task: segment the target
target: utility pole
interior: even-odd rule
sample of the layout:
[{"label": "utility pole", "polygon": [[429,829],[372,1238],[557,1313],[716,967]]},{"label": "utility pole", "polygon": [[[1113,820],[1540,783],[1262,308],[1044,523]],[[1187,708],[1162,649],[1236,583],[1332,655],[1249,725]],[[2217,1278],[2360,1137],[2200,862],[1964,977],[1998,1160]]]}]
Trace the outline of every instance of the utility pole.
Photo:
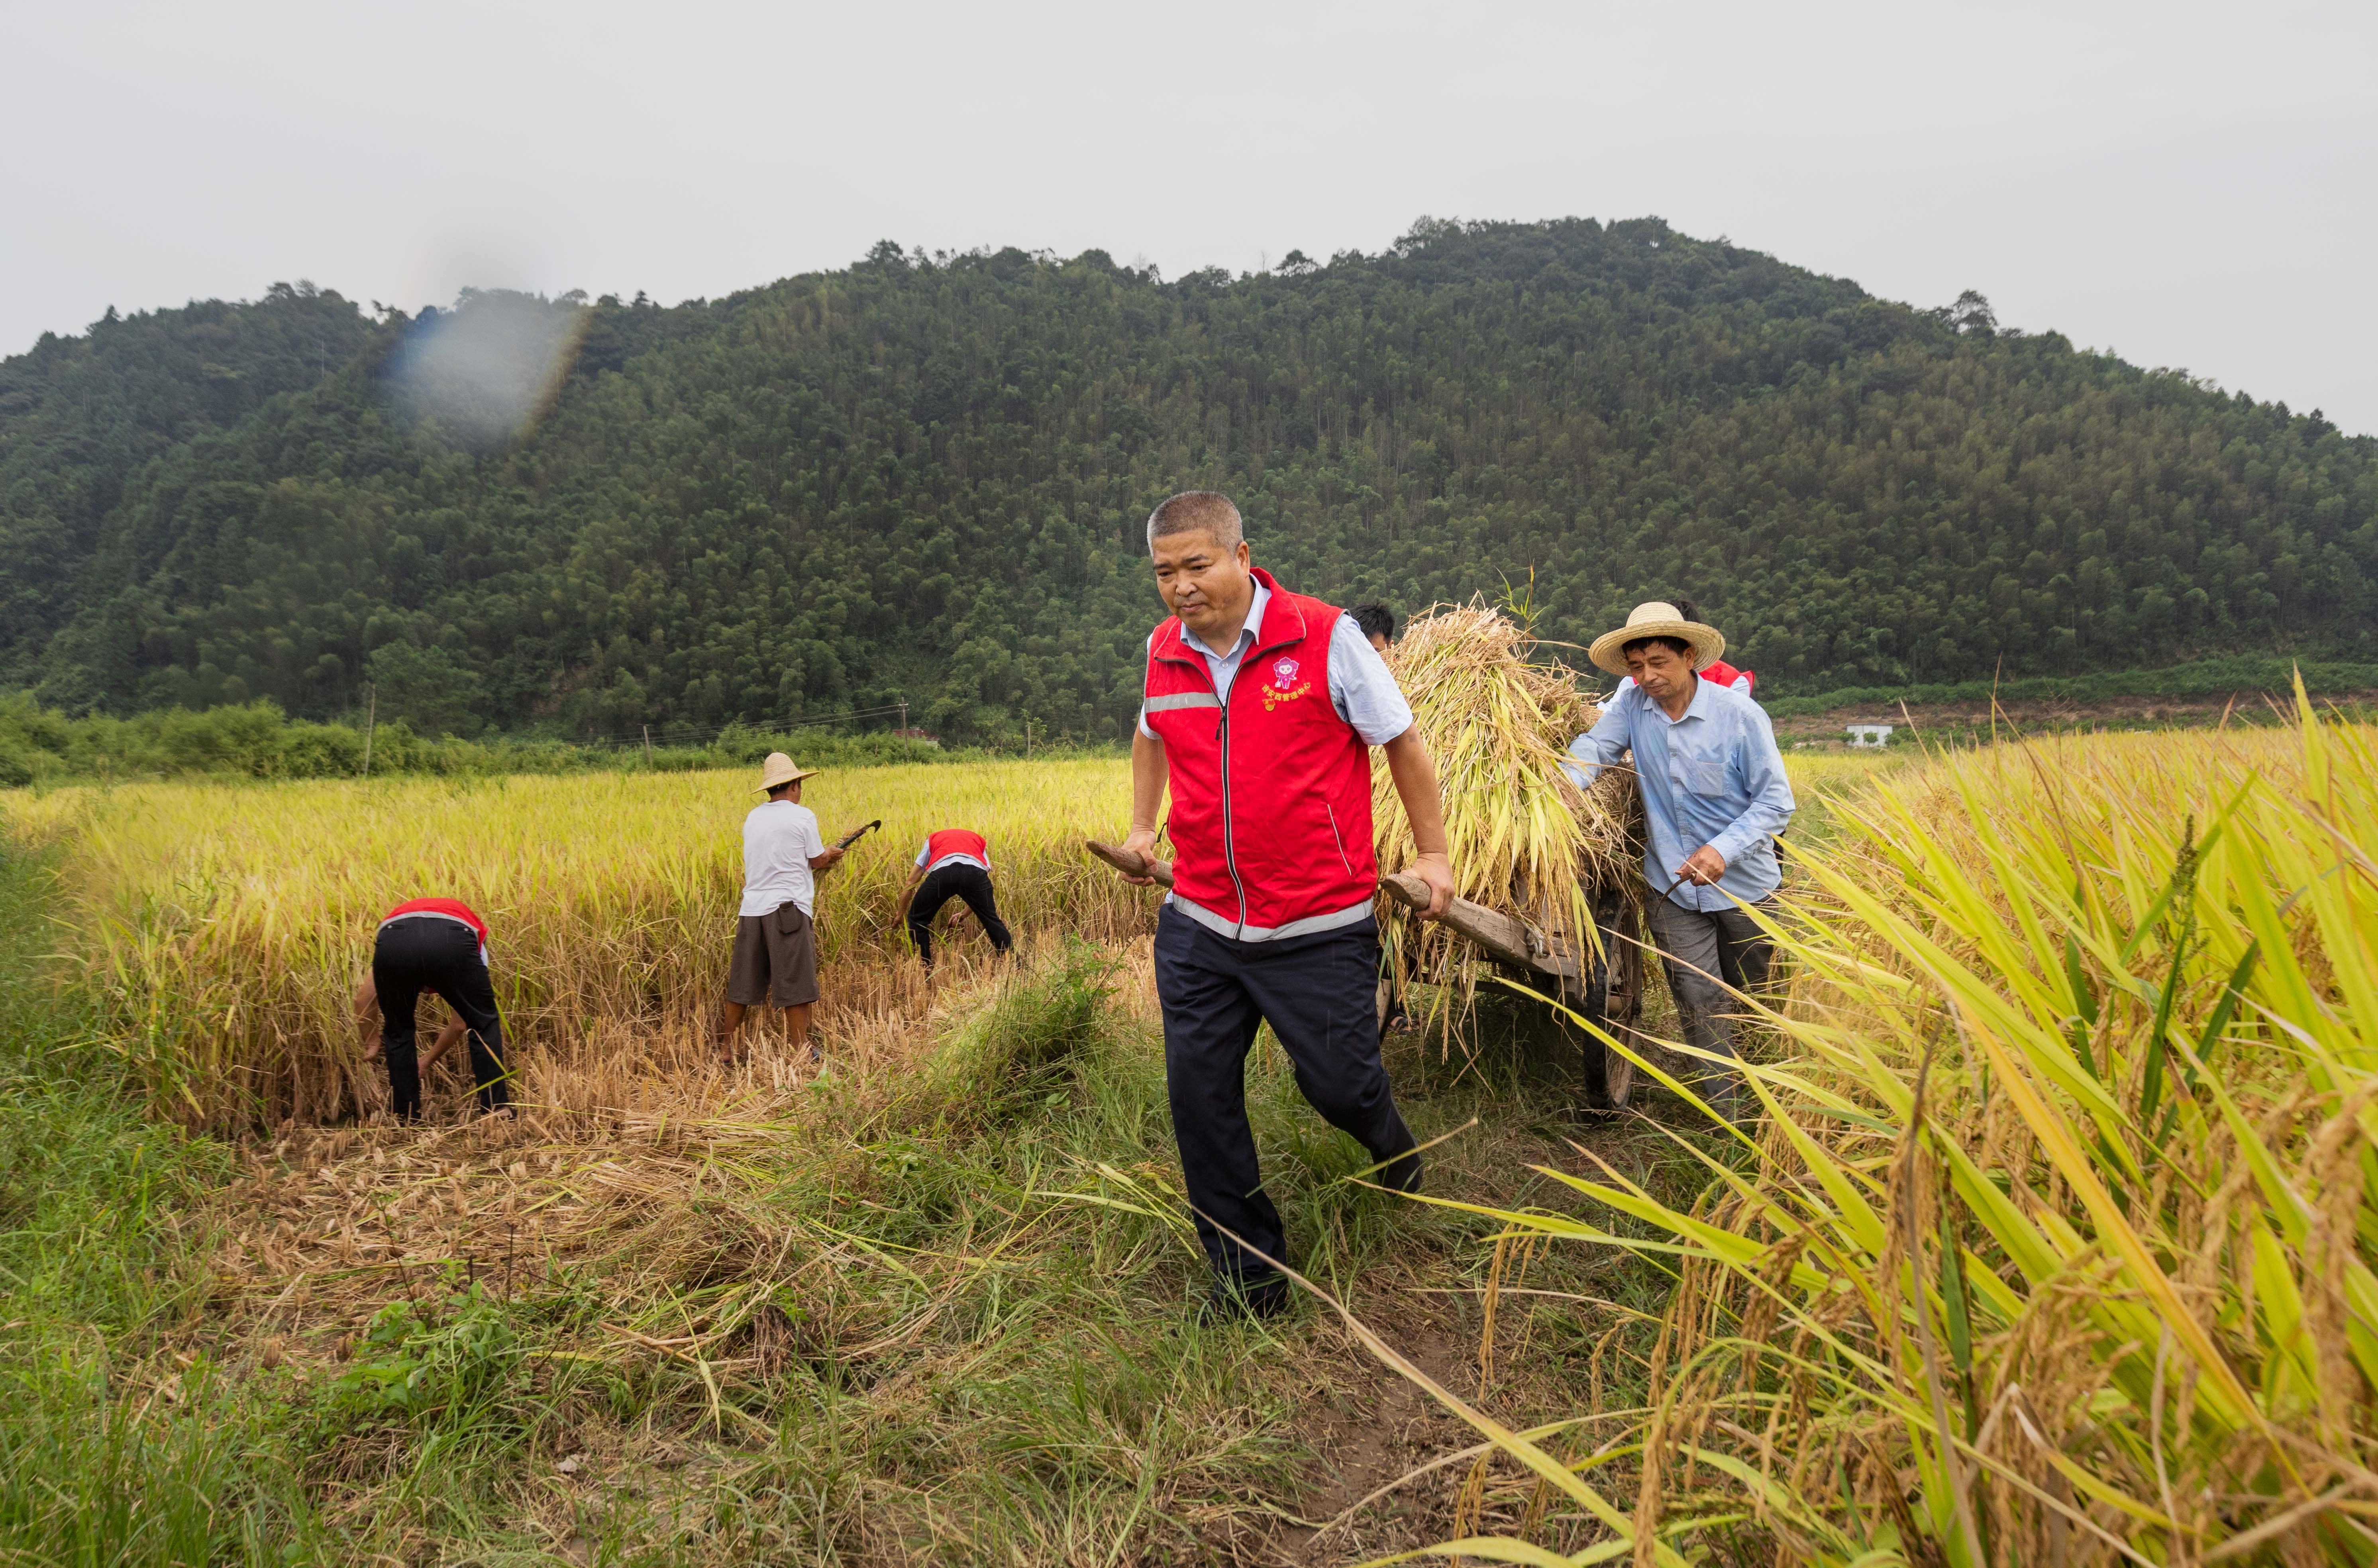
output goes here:
[{"label": "utility pole", "polygon": [[900,728],[904,730],[909,727],[907,714],[907,705],[904,696],[899,701]]},{"label": "utility pole", "polygon": [[367,684],[367,721],[366,743],[363,763],[363,778],[367,782],[372,754],[373,736],[376,726],[376,682]]},{"label": "utility pole", "polygon": [[650,738],[649,724],[645,724],[643,727],[644,752],[648,769],[653,765],[652,744]]}]

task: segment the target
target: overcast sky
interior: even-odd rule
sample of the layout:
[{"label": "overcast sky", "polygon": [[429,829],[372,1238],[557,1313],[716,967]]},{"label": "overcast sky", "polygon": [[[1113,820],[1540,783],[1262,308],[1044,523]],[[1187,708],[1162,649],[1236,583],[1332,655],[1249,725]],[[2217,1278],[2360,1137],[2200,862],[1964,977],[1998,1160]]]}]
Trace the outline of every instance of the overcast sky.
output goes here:
[{"label": "overcast sky", "polygon": [[2048,330],[2378,433],[2378,317],[2368,299],[2378,240],[2378,4],[1802,5],[1078,5],[388,4],[0,4],[0,353],[99,317],[299,280],[412,310],[473,285],[685,299],[852,261],[879,237],[931,249],[1007,245],[1248,271],[1289,251],[1380,250],[1417,217],[1658,216],[1926,306],[1977,287],[2009,326]]}]

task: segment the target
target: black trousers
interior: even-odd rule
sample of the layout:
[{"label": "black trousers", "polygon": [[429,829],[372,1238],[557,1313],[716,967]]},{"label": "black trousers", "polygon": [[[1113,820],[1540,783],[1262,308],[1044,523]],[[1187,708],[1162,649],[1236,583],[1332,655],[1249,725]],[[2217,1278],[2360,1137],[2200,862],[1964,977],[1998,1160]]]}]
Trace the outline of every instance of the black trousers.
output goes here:
[{"label": "black trousers", "polygon": [[991,878],[982,868],[961,863],[949,863],[933,869],[921,880],[910,904],[907,922],[908,933],[924,963],[931,964],[931,923],[952,897],[961,899],[983,927],[995,950],[1003,953],[1012,948],[1012,934],[998,915]]},{"label": "black trousers", "polygon": [[382,1044],[397,1115],[402,1120],[419,1119],[421,1101],[417,1052],[416,1006],[421,992],[430,990],[444,999],[464,1023],[479,1105],[490,1111],[509,1104],[500,1020],[488,972],[481,958],[476,933],[459,922],[431,916],[399,919],[379,929],[371,969],[383,1019]]},{"label": "black trousers", "polygon": [[[1379,943],[1375,920],[1316,935],[1251,943],[1224,939],[1169,904],[1160,911],[1154,946],[1155,975],[1163,1016],[1169,1097],[1186,1188],[1201,1242],[1217,1275],[1234,1283],[1260,1280],[1272,1271],[1226,1233],[1277,1260],[1288,1258],[1279,1209],[1261,1190],[1258,1154],[1245,1107],[1244,1063],[1262,1023],[1268,1022],[1291,1059],[1301,1092],[1323,1118],[1358,1141],[1375,1162],[1410,1153],[1417,1143],[1397,1110],[1381,1058],[1375,1010]],[[1413,1155],[1380,1170],[1373,1179],[1392,1187],[1416,1187],[1421,1161]]]}]

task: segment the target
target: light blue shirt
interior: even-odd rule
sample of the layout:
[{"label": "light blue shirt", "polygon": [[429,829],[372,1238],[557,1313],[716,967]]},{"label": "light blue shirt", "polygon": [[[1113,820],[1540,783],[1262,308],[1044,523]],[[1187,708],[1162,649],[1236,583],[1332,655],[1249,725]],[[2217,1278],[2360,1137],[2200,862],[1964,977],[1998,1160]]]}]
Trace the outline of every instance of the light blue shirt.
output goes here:
[{"label": "light blue shirt", "polygon": [[[1567,748],[1582,765],[1563,764],[1579,785],[1632,749],[1648,827],[1644,874],[1651,886],[1681,907],[1711,914],[1767,897],[1781,882],[1773,837],[1788,824],[1796,805],[1767,713],[1738,691],[1699,679],[1683,718],[1675,720],[1632,683],[1622,688],[1604,705],[1599,723]],[[1727,868],[1715,887],[1676,881],[1676,871],[1695,850],[1711,845],[1724,858]]]},{"label": "light blue shirt", "polygon": [[[1340,613],[1332,631],[1328,660],[1328,691],[1335,711],[1353,727],[1366,744],[1377,747],[1394,739],[1413,725],[1413,715],[1398,685],[1351,615]],[[1207,663],[1218,695],[1226,704],[1236,675],[1247,652],[1258,642],[1270,592],[1259,580],[1254,586],[1254,599],[1241,634],[1227,653],[1217,653],[1183,626],[1183,640]],[[1139,734],[1156,738],[1147,723],[1144,706],[1137,725]]]}]

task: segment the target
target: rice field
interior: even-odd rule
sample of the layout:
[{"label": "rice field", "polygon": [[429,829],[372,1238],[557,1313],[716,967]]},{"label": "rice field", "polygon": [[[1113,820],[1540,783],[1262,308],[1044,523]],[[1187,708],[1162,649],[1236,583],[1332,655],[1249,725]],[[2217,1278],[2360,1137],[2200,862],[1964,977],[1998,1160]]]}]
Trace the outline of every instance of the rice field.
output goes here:
[{"label": "rice field", "polygon": [[1761,1006],[1775,1045],[1759,1076],[1766,1134],[1711,1162],[1699,1202],[1678,1207],[1591,1156],[1555,1175],[1581,1209],[1472,1210],[1507,1227],[1505,1240],[1633,1251],[1676,1271],[1639,1407],[1585,1410],[1522,1435],[1462,1407],[1499,1455],[1481,1461],[1472,1486],[1529,1525],[1464,1546],[1484,1560],[1675,1562],[1733,1554],[1801,1562],[2368,1562],[2377,1558],[2378,1271],[2378,731],[2323,720],[2302,702],[2292,729],[2056,738],[1940,757],[1840,802],[1837,842],[1804,851],[1779,939],[1797,971],[1787,996]]},{"label": "rice field", "polygon": [[[381,914],[402,899],[430,894],[462,897],[488,919],[498,997],[528,1071],[543,1058],[584,1052],[591,1041],[645,1052],[715,1028],[740,886],[740,820],[755,800],[749,773],[717,772],[372,782],[186,783],[0,794],[2,818],[21,836],[62,839],[71,925],[63,943],[106,999],[110,1033],[176,1118],[220,1127],[323,1122],[381,1109],[388,1091],[374,1048],[360,1043],[348,1008]],[[1155,903],[1080,854],[1083,837],[1119,838],[1129,819],[1129,763],[1119,758],[831,770],[810,781],[803,795],[829,839],[872,818],[884,823],[821,882],[818,916],[829,1033],[919,1001],[922,979],[895,913],[919,843],[936,827],[969,826],[990,838],[1003,916],[1016,929],[1119,942],[1151,930]],[[1825,757],[1792,764],[1812,782],[1873,762]],[[978,933],[954,944],[958,961],[989,952]]]},{"label": "rice field", "polygon": [[[1410,1079],[1417,1125],[1449,1137],[1423,1213],[1362,1187],[1270,1058],[1250,1065],[1267,1158],[1315,1284],[1349,1305],[1221,1350],[1177,1329],[1197,1267],[1171,1183],[1143,939],[1154,906],[1079,856],[1078,838],[1118,832],[1129,792],[1121,759],[828,772],[807,796],[829,832],[885,819],[823,892],[832,1081],[762,1059],[729,1080],[703,1061],[738,884],[743,774],[347,784],[174,784],[0,796],[12,832],[59,840],[65,948],[107,995],[105,1033],[186,1119],[273,1131],[243,1143],[207,1320],[240,1353],[334,1370],[370,1323],[399,1323],[407,1269],[514,1283],[516,1256],[550,1260],[526,1300],[570,1325],[506,1392],[543,1464],[662,1426],[666,1445],[588,1452],[623,1476],[693,1460],[703,1486],[828,1485],[806,1444],[829,1410],[871,1443],[799,1560],[955,1561],[994,1527],[1014,1562],[1160,1561],[1194,1538],[1215,1562],[1282,1562],[1279,1498],[1316,1495],[1279,1423],[1352,1389],[1362,1346],[1473,1431],[1438,1428],[1301,1514],[1340,1532],[1296,1561],[1350,1561],[1423,1548],[1472,1561],[1874,1563],[2378,1562],[2378,735],[2305,712],[2295,728],[2053,738],[1929,757],[1786,754],[1796,792],[1786,992],[1760,1002],[1762,1132],[1734,1142],[1694,1119],[1674,1047],[1649,1054],[1644,1119],[1611,1129],[1535,1128],[1553,1095]],[[356,1126],[385,1093],[344,1006],[381,909],[435,886],[486,912],[529,1078],[521,1125]],[[929,988],[890,920],[917,839],[961,822],[991,838],[1005,912],[1032,952],[1012,980],[969,972],[978,940]],[[389,1507],[401,1445],[332,1450],[359,1512]],[[754,1537],[712,1523],[686,1561],[748,1561]],[[418,1555],[446,1538],[418,1514],[374,1539]],[[1037,1458],[1071,1455],[1048,1497]]]},{"label": "rice field", "polygon": [[[17,796],[6,808],[20,832],[64,835],[73,951],[108,998],[112,1032],[179,1117],[222,1125],[328,1120],[379,1108],[387,1090],[374,1055],[358,1045],[347,998],[367,965],[378,918],[398,901],[431,893],[464,898],[489,922],[498,999],[528,1057],[570,1048],[598,1034],[679,1035],[715,1029],[741,883],[740,820],[758,798],[744,772],[263,784],[177,783]],[[821,881],[819,920],[829,1016],[884,1006],[907,943],[894,913],[919,844],[935,827],[973,825],[991,838],[1003,914],[1014,923],[1110,940],[1143,928],[1147,899],[1086,862],[1075,846],[1086,833],[1114,835],[1128,818],[1128,770],[1104,760],[828,771],[804,786],[828,839],[873,818],[884,822]]]}]

